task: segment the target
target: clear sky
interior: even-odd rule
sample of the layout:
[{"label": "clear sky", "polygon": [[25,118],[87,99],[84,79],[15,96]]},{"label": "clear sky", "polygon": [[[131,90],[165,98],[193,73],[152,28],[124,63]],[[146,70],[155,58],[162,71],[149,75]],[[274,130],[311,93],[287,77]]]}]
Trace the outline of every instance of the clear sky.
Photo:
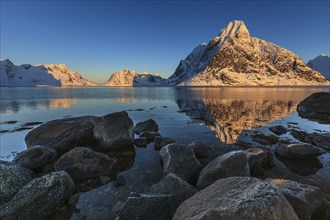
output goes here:
[{"label": "clear sky", "polygon": [[298,55],[306,62],[322,53],[329,55],[329,13],[330,9],[329,0],[319,1],[185,1],[37,1],[7,1],[1,0],[1,40],[0,45],[1,59],[9,58],[16,64],[29,63],[33,64],[64,63],[87,78],[99,82],[104,82],[109,78],[110,74],[124,68],[155,73],[160,73],[165,77],[171,76],[180,60],[185,58],[197,45],[203,42],[207,42],[232,20],[243,20],[249,30],[251,35],[275,43],[292,51]]}]

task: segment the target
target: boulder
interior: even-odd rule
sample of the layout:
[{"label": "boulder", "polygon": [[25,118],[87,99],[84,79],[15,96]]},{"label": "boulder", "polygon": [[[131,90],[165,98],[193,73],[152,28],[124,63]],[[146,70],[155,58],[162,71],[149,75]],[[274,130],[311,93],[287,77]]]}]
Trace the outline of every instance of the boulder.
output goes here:
[{"label": "boulder", "polygon": [[273,126],[268,129],[273,132],[273,133],[277,135],[281,135],[287,132],[287,130],[284,126],[280,125],[276,126]]},{"label": "boulder", "polygon": [[168,137],[156,136],[154,140],[154,148],[155,150],[159,150],[163,147],[169,144],[176,143],[176,140],[172,138]]},{"label": "boulder", "polygon": [[84,116],[82,117],[77,117],[61,119],[48,122],[43,124],[36,128],[31,131],[26,135],[25,140],[27,147],[30,148],[39,145],[56,149],[58,154],[62,154],[68,151],[77,146],[86,145],[91,143],[95,143],[95,140],[93,134],[94,123],[97,117],[89,116]]},{"label": "boulder", "polygon": [[57,172],[63,170],[67,172],[75,181],[78,181],[97,177],[109,175],[113,173],[114,164],[116,163],[116,160],[109,157],[101,153],[92,150],[88,148],[81,147],[77,147],[68,152],[63,155],[54,163],[54,167]]},{"label": "boulder", "polygon": [[182,203],[176,211],[173,220],[190,219],[198,220],[205,219],[244,219],[267,220],[285,219],[298,220],[297,216],[289,202],[285,198],[278,188],[274,185],[265,181],[251,177],[231,177],[227,178],[221,179],[204,189],[198,192],[193,196]]},{"label": "boulder", "polygon": [[282,143],[278,143],[275,149],[275,153],[283,157],[297,159],[303,159],[314,158],[324,153],[326,152],[322,149],[317,147],[309,144],[299,143],[295,143],[287,145],[287,144]]},{"label": "boulder", "polygon": [[196,157],[196,158],[200,159],[201,158],[205,158],[209,156],[210,151],[210,147],[207,145],[203,143],[198,141],[195,141],[191,143],[187,146],[192,148],[194,153]]},{"label": "boulder", "polygon": [[306,98],[298,104],[297,109],[299,116],[312,120],[319,121],[317,122],[328,124],[330,123],[330,93],[328,92],[319,92],[313,94]]},{"label": "boulder", "polygon": [[173,173],[180,177],[186,181],[189,182],[193,181],[194,177],[196,177],[201,167],[201,165],[194,155],[194,154],[191,148],[185,145],[175,144],[170,144],[163,147],[160,151],[160,156],[162,161],[163,167],[163,177],[170,173]]},{"label": "boulder", "polygon": [[70,176],[64,171],[58,172],[53,172],[37,178],[31,181],[21,189],[17,193],[11,200],[4,205],[0,207],[0,219],[4,220],[15,219],[43,219],[56,211],[57,208],[62,206],[74,192],[74,183]]},{"label": "boulder", "polygon": [[103,150],[120,150],[125,149],[132,146],[134,141],[133,136],[133,123],[131,119],[125,111],[117,112],[113,113],[100,117],[96,120],[94,129],[93,130],[94,136],[97,141]]},{"label": "boulder", "polygon": [[248,161],[246,153],[240,150],[238,151],[232,151],[221,155],[212,161],[205,167],[203,169],[199,175],[197,183],[197,188],[202,189],[212,184],[219,179],[234,176],[250,176],[250,173]]},{"label": "boulder", "polygon": [[158,126],[156,121],[152,119],[147,120],[142,122],[137,123],[134,128],[134,132],[138,135],[140,135],[142,132],[146,131],[153,132],[157,132],[158,130]]},{"label": "boulder", "polygon": [[57,151],[53,148],[42,146],[35,146],[19,153],[14,159],[13,162],[19,164],[24,167],[33,170],[38,170],[42,168],[46,164],[54,162],[55,159],[57,155]]},{"label": "boulder", "polygon": [[255,176],[261,175],[264,173],[264,169],[272,168],[274,165],[274,161],[272,153],[264,149],[260,148],[251,148],[245,151],[245,152],[247,156],[249,167],[252,176],[253,175],[257,175]]},{"label": "boulder", "polygon": [[35,177],[35,173],[34,172],[23,167],[21,165],[8,162],[4,162],[0,161],[0,185],[1,183],[0,192],[0,205],[1,205],[7,202],[24,186]]},{"label": "boulder", "polygon": [[134,140],[134,145],[137,147],[146,147],[148,142],[146,137],[140,137]]},{"label": "boulder", "polygon": [[149,143],[154,141],[155,137],[160,136],[161,136],[158,132],[146,131],[142,132],[140,135],[140,137],[144,137],[147,138],[147,142]]},{"label": "boulder", "polygon": [[295,130],[291,130],[291,132],[290,132],[293,137],[302,142],[308,143],[324,149],[329,151],[330,149],[330,134],[328,133],[315,133],[317,132],[312,133],[308,133],[303,131]]},{"label": "boulder", "polygon": [[140,220],[171,220],[176,208],[175,203],[177,199],[175,195],[151,194],[131,193],[119,214],[117,219],[122,220],[133,220],[131,219]]},{"label": "boulder", "polygon": [[259,143],[263,145],[271,145],[276,144],[279,140],[276,136],[272,135],[266,136],[268,135],[260,134],[253,134],[252,136],[251,134],[252,140],[253,141]]}]

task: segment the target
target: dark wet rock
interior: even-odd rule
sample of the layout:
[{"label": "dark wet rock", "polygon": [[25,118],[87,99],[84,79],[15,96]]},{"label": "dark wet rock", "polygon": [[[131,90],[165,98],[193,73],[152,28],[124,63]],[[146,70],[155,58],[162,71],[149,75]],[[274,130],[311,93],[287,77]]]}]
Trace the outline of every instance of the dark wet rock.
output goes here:
[{"label": "dark wet rock", "polygon": [[177,199],[175,195],[149,194],[131,193],[124,206],[118,216],[118,220],[129,220],[133,219],[138,220],[171,220],[176,208],[175,205]]},{"label": "dark wet rock", "polygon": [[114,181],[114,186],[117,187],[123,186],[127,183],[126,182],[123,176],[120,175],[119,177],[118,175]]},{"label": "dark wet rock", "polygon": [[330,93],[328,92],[319,92],[313,94],[301,101],[297,107],[297,109],[299,116],[312,120],[319,121],[317,122],[328,124],[330,123]]},{"label": "dark wet rock", "polygon": [[2,129],[4,130],[0,130],[0,135],[2,133],[6,133],[10,132],[10,130]]},{"label": "dark wet rock", "polygon": [[274,184],[279,188],[281,192],[290,203],[298,216],[302,220],[309,220],[316,211],[322,204],[322,199],[319,193],[319,188],[309,185],[299,183],[294,181],[283,179],[266,179],[270,182]]},{"label": "dark wet rock", "polygon": [[287,132],[287,130],[284,126],[280,125],[276,126],[273,126],[268,129],[273,132],[273,133],[277,135],[281,135]]},{"label": "dark wet rock", "polygon": [[7,202],[25,185],[35,177],[35,173],[32,171],[25,168],[20,165],[8,162],[4,162],[0,161],[0,185],[1,183],[0,192],[0,205],[1,205]]},{"label": "dark wet rock", "polygon": [[315,133],[308,133],[303,131],[295,130],[291,130],[291,132],[290,132],[293,137],[302,142],[308,143],[322,148],[326,150],[330,150],[330,135],[328,132],[327,134],[319,133],[313,132]]},{"label": "dark wet rock", "polygon": [[68,151],[77,146],[86,145],[90,143],[94,143],[95,141],[93,134],[94,122],[97,117],[89,116],[85,116],[81,117],[78,117],[61,119],[48,122],[41,125],[28,133],[25,138],[25,141],[29,149],[30,148],[39,145],[56,149],[58,154],[62,154]]},{"label": "dark wet rock", "polygon": [[13,162],[21,165],[22,166],[32,170],[40,169],[47,164],[50,163],[54,162],[55,159],[57,155],[56,149],[43,146],[35,146],[19,153],[14,159]]},{"label": "dark wet rock", "polygon": [[1,122],[0,124],[15,124],[19,121],[15,120],[8,120],[10,121]]},{"label": "dark wet rock", "polygon": [[153,132],[157,132],[158,130],[158,126],[156,121],[152,119],[147,120],[142,122],[137,123],[134,128],[134,132],[138,135],[140,135],[142,132],[146,131]]},{"label": "dark wet rock", "polygon": [[251,175],[256,176],[260,176],[264,174],[266,169],[272,168],[274,165],[274,161],[272,153],[264,149],[260,148],[251,148],[245,151],[247,155],[248,162],[251,174]]},{"label": "dark wet rock", "polygon": [[12,132],[17,132],[26,130],[30,130],[34,128],[30,126],[21,126],[23,127],[15,128],[16,129],[9,131]]},{"label": "dark wet rock", "polygon": [[70,197],[68,201],[68,205],[71,205],[72,206],[76,204],[79,199],[79,198],[81,194],[82,193],[77,193],[71,196]]},{"label": "dark wet rock", "polygon": [[168,137],[156,136],[154,142],[154,148],[155,150],[159,150],[165,146],[169,144],[176,143],[176,140],[172,138]]},{"label": "dark wet rock", "polygon": [[134,141],[133,136],[133,123],[131,119],[125,111],[117,112],[106,115],[97,119],[95,125],[93,132],[95,138],[101,146],[103,150],[122,150],[128,148],[132,146]]},{"label": "dark wet rock", "polygon": [[70,176],[76,181],[88,179],[112,174],[113,172],[114,165],[117,161],[101,153],[92,150],[88,148],[78,147],[68,152],[63,155],[54,163],[54,167],[57,172],[63,170],[69,173]]},{"label": "dark wet rock", "polygon": [[278,188],[274,185],[265,181],[251,177],[231,177],[229,178],[221,179],[204,189],[198,192],[193,196],[182,203],[176,211],[173,220],[190,219],[249,219],[264,220],[283,219],[298,220],[297,216],[289,202],[285,198]]},{"label": "dark wet rock", "polygon": [[145,131],[141,133],[140,136],[140,137],[144,137],[147,138],[147,142],[149,143],[154,141],[155,137],[160,136],[162,136],[157,132],[149,131]]},{"label": "dark wet rock", "polygon": [[164,147],[160,150],[160,154],[163,166],[163,175],[165,176],[170,173],[173,173],[188,182],[191,182],[197,176],[200,169],[201,165],[194,155],[194,154],[191,148],[185,145],[175,144],[169,144]]},{"label": "dark wet rock", "polygon": [[192,186],[189,184],[184,180],[176,175],[172,173],[171,173],[163,177],[161,181],[151,186],[150,191],[151,193],[164,194],[173,194],[178,196],[177,203],[177,207],[184,201],[189,198],[197,192],[197,189]]},{"label": "dark wet rock", "polygon": [[253,134],[252,136],[251,134],[252,140],[253,141],[259,143],[263,145],[271,145],[276,144],[279,140],[276,136],[272,135],[266,136],[268,135],[260,134]]},{"label": "dark wet rock", "polygon": [[145,147],[147,146],[147,142],[148,142],[146,137],[138,137],[140,138],[136,138],[134,141],[134,145],[138,147]]},{"label": "dark wet rock", "polygon": [[250,176],[248,160],[246,153],[243,151],[234,151],[223,154],[212,161],[205,167],[203,169],[199,175],[197,183],[197,188],[202,189],[212,184],[216,181],[222,178],[230,177],[235,176]]},{"label": "dark wet rock", "polygon": [[187,146],[192,148],[194,153],[196,157],[196,158],[200,159],[201,158],[205,158],[209,156],[210,151],[210,147],[207,145],[203,143],[198,141],[195,141],[191,143]]},{"label": "dark wet rock", "polygon": [[44,122],[40,122],[36,121],[38,122],[28,122],[23,124],[22,127],[29,126],[34,126],[42,124]]},{"label": "dark wet rock", "polygon": [[301,159],[314,158],[324,153],[326,152],[322,149],[318,147],[309,144],[305,144],[297,143],[286,145],[288,144],[280,143],[276,144],[275,153],[283,157],[297,159]]},{"label": "dark wet rock", "polygon": [[50,173],[38,178],[34,179],[17,192],[17,193],[9,202],[4,205],[0,207],[0,219],[6,220],[13,219],[42,219],[53,213],[59,207],[63,205],[74,192],[74,183],[70,176],[64,171],[54,172]]},{"label": "dark wet rock", "polygon": [[322,163],[318,160],[318,158],[298,159],[296,159],[288,158],[277,155],[277,159],[281,162],[292,172],[298,174],[302,176],[307,176],[312,175],[318,172],[323,167]]}]

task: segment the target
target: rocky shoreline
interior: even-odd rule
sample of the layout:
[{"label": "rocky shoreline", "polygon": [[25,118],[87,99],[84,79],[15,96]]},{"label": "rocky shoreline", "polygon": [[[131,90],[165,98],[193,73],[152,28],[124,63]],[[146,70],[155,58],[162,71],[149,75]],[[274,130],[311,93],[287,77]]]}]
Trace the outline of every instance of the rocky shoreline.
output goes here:
[{"label": "rocky shoreline", "polygon": [[[29,132],[25,139],[28,149],[18,154],[12,162],[0,161],[1,198],[0,205],[0,219],[62,219],[66,218],[79,219],[208,219],[328,219],[330,215],[330,184],[326,185],[308,180],[308,176],[301,175],[301,181],[282,178],[276,176],[277,160],[287,161],[283,164],[313,163],[318,156],[329,152],[330,134],[318,133],[308,133],[282,126],[274,126],[270,128],[271,135],[251,134],[251,138],[257,145],[239,142],[223,147],[207,145],[199,141],[188,144],[181,144],[171,137],[161,136],[157,122],[151,119],[134,124],[126,111],[109,114],[101,117],[87,116],[59,119],[45,123]],[[160,179],[157,183],[146,184],[144,191],[127,190],[122,193],[121,188],[128,183],[120,173],[130,168],[134,162],[137,148],[144,148],[151,145],[158,152],[156,159],[161,161]],[[83,193],[105,188],[111,183],[115,186],[110,189],[115,196],[107,212],[107,217],[85,212],[78,207],[77,203],[83,197]],[[297,110],[301,116],[327,124],[329,119],[330,108],[319,100],[329,100],[330,93],[318,93],[310,96],[300,103]],[[281,137],[288,132],[298,141],[292,143]]]}]

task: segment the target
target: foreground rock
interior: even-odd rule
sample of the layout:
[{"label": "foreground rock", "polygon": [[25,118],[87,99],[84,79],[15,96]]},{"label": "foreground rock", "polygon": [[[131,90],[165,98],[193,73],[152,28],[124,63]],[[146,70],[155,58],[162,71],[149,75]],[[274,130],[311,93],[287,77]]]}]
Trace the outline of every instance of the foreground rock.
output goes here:
[{"label": "foreground rock", "polygon": [[97,119],[93,132],[95,138],[99,144],[102,148],[102,150],[120,150],[125,149],[132,146],[134,141],[133,136],[133,123],[131,119],[125,111],[117,112],[106,115]]},{"label": "foreground rock", "polygon": [[205,158],[209,156],[210,148],[209,146],[203,143],[198,141],[195,141],[190,144],[187,146],[192,148],[195,155],[197,159]]},{"label": "foreground rock", "polygon": [[212,161],[203,169],[199,175],[197,183],[197,188],[202,189],[212,184],[219,179],[234,176],[250,176],[249,166],[247,156],[244,151],[233,151],[222,155],[218,157]]},{"label": "foreground rock", "polygon": [[169,144],[176,143],[176,140],[172,138],[168,137],[156,136],[154,140],[154,148],[155,150],[159,150],[165,146]]},{"label": "foreground rock", "polygon": [[194,155],[194,154],[191,148],[185,145],[175,144],[169,144],[164,147],[160,150],[160,154],[163,166],[163,175],[165,176],[168,174],[173,173],[190,183],[197,174],[201,167],[201,165]]},{"label": "foreground rock", "polygon": [[0,205],[1,205],[7,202],[25,185],[35,177],[35,173],[17,164],[10,163],[8,162],[4,162],[0,161],[0,185],[1,183],[0,192]]},{"label": "foreground rock", "polygon": [[78,117],[61,119],[48,122],[41,125],[33,130],[29,132],[25,138],[26,145],[30,148],[39,145],[56,149],[58,154],[62,154],[68,151],[76,146],[85,145],[96,142],[95,141],[93,133],[94,123],[97,117],[89,116],[85,116],[81,117]]},{"label": "foreground rock", "polygon": [[56,150],[53,148],[46,147],[42,146],[35,146],[20,153],[14,158],[13,162],[14,162],[21,165],[22,166],[32,170],[40,169],[47,164],[50,163],[54,162],[55,157],[56,158],[57,154]]},{"label": "foreground rock", "polygon": [[330,122],[330,93],[328,92],[319,92],[311,95],[302,101],[301,101],[297,107],[297,109],[299,116],[309,119],[318,121],[321,123],[329,124]]},{"label": "foreground rock", "polygon": [[256,176],[263,175],[266,169],[272,168],[274,166],[274,162],[272,153],[265,150],[266,149],[258,148],[251,148],[245,151],[245,152],[247,155],[248,162],[251,175]]},{"label": "foreground rock", "polygon": [[118,219],[123,220],[132,220],[130,219],[143,220],[147,219],[150,220],[171,220],[176,208],[175,205],[177,199],[175,195],[153,194],[149,194],[131,193],[124,206],[118,215]]},{"label": "foreground rock", "polygon": [[9,202],[4,205],[0,207],[0,219],[6,220],[13,219],[42,219],[51,214],[59,207],[62,206],[73,193],[74,191],[74,185],[73,181],[67,173],[63,171],[59,172],[53,172],[40,177],[33,180],[23,187]]},{"label": "foreground rock", "polygon": [[308,133],[303,131],[295,130],[291,130],[291,132],[290,132],[293,137],[302,142],[308,143],[322,148],[326,150],[330,150],[330,135],[328,132],[327,134],[321,133]]},{"label": "foreground rock", "polygon": [[297,216],[289,202],[285,198],[277,187],[274,185],[256,178],[248,177],[231,177],[229,178],[221,179],[203,190],[199,191],[193,196],[182,203],[176,211],[173,220],[189,219],[193,219],[197,220],[202,219],[245,219],[268,220],[285,219],[298,220]]},{"label": "foreground rock", "polygon": [[314,158],[326,152],[322,149],[309,144],[302,144],[298,143],[292,144],[287,145],[283,143],[278,143],[276,146],[275,150],[276,154],[277,154],[283,157],[297,159],[303,159]]},{"label": "foreground rock", "polygon": [[77,147],[68,152],[63,155],[55,162],[54,167],[56,171],[64,170],[76,181],[97,177],[109,175],[113,172],[113,167],[116,162],[117,161],[101,153],[92,150],[88,148]]},{"label": "foreground rock", "polygon": [[277,126],[273,126],[268,129],[273,132],[273,133],[277,135],[281,135],[287,132],[287,129],[283,126],[279,125]]},{"label": "foreground rock", "polygon": [[155,120],[151,119],[144,121],[136,124],[134,128],[134,132],[138,135],[140,135],[142,132],[147,131],[153,132],[157,132],[158,130],[159,129],[157,124]]},{"label": "foreground rock", "polygon": [[312,216],[321,204],[322,200],[318,192],[321,189],[308,185],[299,183],[294,181],[282,179],[266,179],[270,182],[274,184],[279,188],[282,193],[290,203],[298,216],[302,220],[308,220],[312,218]]}]

